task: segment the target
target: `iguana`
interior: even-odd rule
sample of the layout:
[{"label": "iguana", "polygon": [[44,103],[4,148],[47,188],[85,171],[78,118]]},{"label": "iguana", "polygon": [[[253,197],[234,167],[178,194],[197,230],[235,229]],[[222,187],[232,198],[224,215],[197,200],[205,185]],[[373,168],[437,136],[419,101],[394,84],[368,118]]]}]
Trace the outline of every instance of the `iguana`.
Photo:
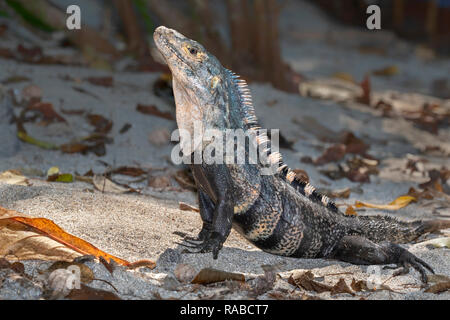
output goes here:
[{"label": "iguana", "polygon": [[[284,164],[280,154],[265,147],[269,160],[278,166],[274,175],[261,174],[263,166],[258,163],[228,164],[208,163],[190,164],[197,185],[200,214],[203,225],[197,238],[185,245],[195,248],[200,252],[212,252],[215,260],[233,227],[255,246],[270,254],[302,258],[322,258],[335,259],[355,264],[395,264],[400,268],[396,274],[409,272],[409,265],[420,272],[423,282],[427,281],[425,269],[434,272],[428,264],[397,244],[412,241],[424,233],[450,226],[450,221],[403,222],[387,216],[348,216],[340,212],[334,203],[325,196],[318,193],[313,186],[298,179],[295,173]],[[200,122],[204,130],[214,130],[241,129],[253,131],[259,144],[267,146],[268,136],[259,126],[252,103],[249,89],[245,81],[226,68],[198,42],[187,38],[175,30],[160,26],[154,32],[154,42],[170,68],[173,78],[173,88],[176,105],[176,120],[179,128],[193,134],[195,123]]]}]

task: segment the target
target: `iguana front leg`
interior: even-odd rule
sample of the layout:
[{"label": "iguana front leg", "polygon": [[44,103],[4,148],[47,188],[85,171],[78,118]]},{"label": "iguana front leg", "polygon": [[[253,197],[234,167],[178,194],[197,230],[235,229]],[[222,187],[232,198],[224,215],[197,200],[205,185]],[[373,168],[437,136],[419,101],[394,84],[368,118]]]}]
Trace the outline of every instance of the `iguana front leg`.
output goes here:
[{"label": "iguana front leg", "polygon": [[208,179],[208,171],[203,167],[199,165],[193,165],[191,168],[198,187],[200,214],[203,222],[203,226],[196,240],[204,241],[198,244],[187,241],[189,243],[193,244],[192,248],[197,248],[201,253],[209,252],[213,252],[213,258],[217,260],[218,254],[230,232],[232,227],[233,211],[233,202],[230,196],[231,194],[226,187],[230,184],[226,181],[227,173],[227,169],[225,165],[220,165],[213,169],[213,173],[219,177],[215,179]]},{"label": "iguana front leg", "polygon": [[404,274],[409,271],[409,266],[411,266],[421,274],[422,281],[426,283],[427,279],[426,273],[424,267],[434,274],[433,269],[426,263],[407,250],[394,243],[388,242],[375,243],[366,238],[359,236],[346,236],[341,239],[337,245],[327,258],[337,259],[343,261],[355,264],[371,265],[376,264],[395,264],[402,268],[394,274],[397,275]]},{"label": "iguana front leg", "polygon": [[199,250],[194,253],[202,253],[213,252],[213,259],[217,259],[219,251],[222,249],[223,245],[231,231],[232,226],[233,208],[231,201],[224,199],[220,199],[213,212],[212,223],[204,222],[203,228],[200,232],[197,240],[204,240],[200,243],[194,243],[187,240],[186,241],[194,246],[183,245],[191,248]]},{"label": "iguana front leg", "polygon": [[210,233],[208,238],[199,246],[200,252],[213,252],[213,258],[217,259],[219,252],[230,233],[232,227],[233,207],[232,203],[225,199],[221,199],[215,208],[213,216],[212,229]]},{"label": "iguana front leg", "polygon": [[198,191],[198,195],[200,215],[203,223],[202,228],[198,235],[196,239],[192,240],[199,241],[203,241],[207,239],[211,236],[212,231],[213,219],[215,209],[215,205],[206,193],[199,189]]}]

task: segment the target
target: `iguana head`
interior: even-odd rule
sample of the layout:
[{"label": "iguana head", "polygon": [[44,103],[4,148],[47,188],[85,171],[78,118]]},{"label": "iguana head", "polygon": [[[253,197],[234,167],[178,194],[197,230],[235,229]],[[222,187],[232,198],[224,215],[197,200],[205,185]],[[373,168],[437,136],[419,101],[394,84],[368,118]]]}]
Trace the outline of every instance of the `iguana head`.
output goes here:
[{"label": "iguana head", "polygon": [[218,60],[212,55],[199,43],[186,37],[175,30],[160,26],[154,31],[154,40],[159,50],[162,54],[172,72],[173,78],[187,90],[198,90],[202,91],[206,89],[210,86],[213,77],[220,76],[223,72],[223,68]]},{"label": "iguana head", "polygon": [[225,124],[227,116],[226,111],[228,104],[226,85],[226,71],[215,57],[211,54],[199,43],[186,37],[174,30],[161,26],[154,31],[154,39],[157,46],[167,63],[172,73],[173,81],[173,87],[176,105],[176,110],[178,128],[187,130],[192,133],[194,123],[203,125],[203,130],[208,129],[222,129]]}]

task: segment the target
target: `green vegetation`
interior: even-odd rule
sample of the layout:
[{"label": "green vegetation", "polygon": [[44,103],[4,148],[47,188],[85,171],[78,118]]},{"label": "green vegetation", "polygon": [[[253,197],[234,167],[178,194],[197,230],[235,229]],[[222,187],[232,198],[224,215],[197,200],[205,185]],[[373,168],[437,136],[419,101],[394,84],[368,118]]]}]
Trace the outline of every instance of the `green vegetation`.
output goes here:
[{"label": "green vegetation", "polygon": [[6,3],[16,12],[28,23],[33,26],[47,32],[51,32],[55,30],[55,29],[43,21],[33,13],[28,10],[21,5],[18,1],[12,0],[6,0]]},{"label": "green vegetation", "polygon": [[145,0],[133,0],[133,2],[137,10],[137,11],[142,18],[145,24],[145,27],[148,34],[153,34],[153,32],[155,28],[154,24],[149,14],[149,9]]}]

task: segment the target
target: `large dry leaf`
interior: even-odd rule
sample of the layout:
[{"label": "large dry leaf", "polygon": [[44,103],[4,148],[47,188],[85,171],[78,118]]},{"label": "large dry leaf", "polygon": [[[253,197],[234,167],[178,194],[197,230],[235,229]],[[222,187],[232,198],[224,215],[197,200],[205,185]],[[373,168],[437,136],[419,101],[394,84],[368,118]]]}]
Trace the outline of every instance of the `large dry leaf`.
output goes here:
[{"label": "large dry leaf", "polygon": [[374,204],[357,201],[355,201],[355,207],[358,208],[364,207],[388,210],[397,210],[402,208],[406,206],[410,203],[418,200],[414,197],[410,196],[401,196],[396,199],[390,203],[386,205],[380,204]]},{"label": "large dry leaf", "polygon": [[[29,259],[54,260],[71,261],[75,258],[84,255],[93,255],[97,257],[102,257],[108,261],[111,259],[120,264],[126,266],[133,266],[137,263],[143,265],[142,261],[131,263],[102,251],[86,241],[72,235],[66,232],[52,221],[45,218],[32,218],[18,212],[0,207],[0,256],[10,255],[22,260]],[[150,261],[145,261],[147,267],[155,267],[154,263]]]},{"label": "large dry leaf", "polygon": [[23,215],[15,211],[5,209],[0,207],[0,256],[8,256],[8,259],[16,257],[21,260],[33,259],[46,260],[62,260],[71,261],[75,258],[83,254],[68,247],[63,245],[57,241],[46,236],[42,236],[33,229],[15,220],[14,217]]}]

